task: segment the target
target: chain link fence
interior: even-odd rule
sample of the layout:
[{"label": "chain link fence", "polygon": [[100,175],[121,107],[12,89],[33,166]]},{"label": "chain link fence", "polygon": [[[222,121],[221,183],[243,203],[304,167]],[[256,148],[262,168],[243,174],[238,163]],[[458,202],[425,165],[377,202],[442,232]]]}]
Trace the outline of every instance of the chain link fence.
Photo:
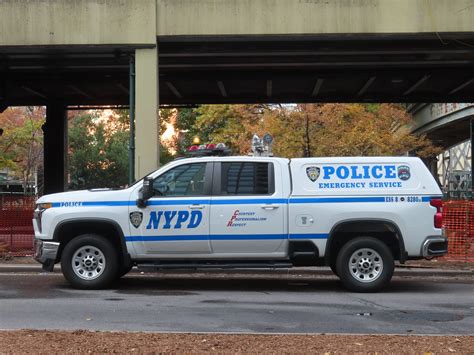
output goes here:
[{"label": "chain link fence", "polygon": [[35,206],[36,196],[26,196],[22,194],[14,193],[0,193],[0,252],[14,256],[25,256],[33,254],[33,249],[34,233],[32,223],[33,213]]}]

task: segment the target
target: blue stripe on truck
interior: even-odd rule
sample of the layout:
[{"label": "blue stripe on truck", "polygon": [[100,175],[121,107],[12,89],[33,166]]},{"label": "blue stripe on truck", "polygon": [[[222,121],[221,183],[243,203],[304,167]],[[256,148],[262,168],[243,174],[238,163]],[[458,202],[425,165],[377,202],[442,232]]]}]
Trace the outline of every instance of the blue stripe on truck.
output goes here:
[{"label": "blue stripe on truck", "polygon": [[296,204],[319,203],[349,203],[372,202],[385,202],[385,196],[376,196],[372,197],[352,197],[330,198],[323,197],[319,198],[293,198],[289,199],[289,204]]},{"label": "blue stripe on truck", "polygon": [[144,236],[126,236],[125,238],[126,242],[151,242],[174,241],[195,241],[218,240],[274,240],[297,239],[327,239],[329,235],[325,232],[320,234],[253,234],[249,235],[247,234],[227,234],[219,235],[221,234],[207,235],[174,235],[166,236],[162,235]]},{"label": "blue stripe on truck", "polygon": [[[152,200],[147,203],[148,206],[171,206],[196,204],[211,205],[229,205],[252,204],[314,204],[337,203],[376,203],[385,202],[386,196],[372,196],[368,197],[328,197],[300,198],[296,197],[288,199],[278,198],[241,199],[218,199],[214,200],[208,199],[171,200]],[[135,201],[67,201],[63,202],[56,202],[52,203],[52,207],[108,207],[133,206],[137,205]],[[428,202],[433,198],[442,198],[442,196],[421,196],[421,202]],[[395,197],[400,195],[389,195]]]}]

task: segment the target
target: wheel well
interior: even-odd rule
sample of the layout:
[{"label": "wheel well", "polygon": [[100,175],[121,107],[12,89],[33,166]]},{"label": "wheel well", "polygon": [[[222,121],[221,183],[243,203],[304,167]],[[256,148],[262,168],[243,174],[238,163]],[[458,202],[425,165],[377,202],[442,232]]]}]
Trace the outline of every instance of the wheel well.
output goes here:
[{"label": "wheel well", "polygon": [[56,230],[55,230],[53,239],[60,243],[58,252],[56,262],[60,261],[63,249],[71,240],[80,235],[85,234],[98,234],[108,239],[111,243],[115,247],[120,258],[120,264],[123,265],[131,263],[130,255],[128,253],[123,234],[120,227],[114,221],[90,220],[83,220],[77,221],[71,220],[73,221],[66,221],[57,226]]},{"label": "wheel well", "polygon": [[382,220],[358,220],[356,221],[349,221],[340,223],[334,227],[330,234],[326,248],[325,259],[327,265],[331,265],[335,263],[338,254],[343,245],[352,239],[363,236],[367,236],[375,238],[385,243],[391,251],[395,260],[398,260],[403,263],[406,259],[406,255],[403,238],[398,227],[391,222]]}]

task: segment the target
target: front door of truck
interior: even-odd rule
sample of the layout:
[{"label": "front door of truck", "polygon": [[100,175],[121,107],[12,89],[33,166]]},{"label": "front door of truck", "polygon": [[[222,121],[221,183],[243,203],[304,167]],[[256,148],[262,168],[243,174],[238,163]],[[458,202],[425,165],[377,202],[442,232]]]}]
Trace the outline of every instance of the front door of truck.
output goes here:
[{"label": "front door of truck", "polygon": [[[165,172],[155,179],[153,185],[155,192],[155,196],[148,200],[146,208],[136,212],[142,214],[143,223],[137,228],[131,225],[131,230],[135,230],[136,234],[127,240],[140,243],[140,254],[205,254],[211,251],[209,239],[210,197],[212,178],[212,163],[201,162],[203,163],[190,163],[176,166]],[[133,220],[132,211],[130,220],[133,225]]]},{"label": "front door of truck", "polygon": [[275,167],[272,162],[252,161],[233,161],[215,163],[214,172],[213,197],[211,203],[211,213],[210,236],[213,253],[239,254],[243,253],[247,255],[266,254],[281,252],[288,239],[285,220],[287,205],[280,189],[275,187]]}]

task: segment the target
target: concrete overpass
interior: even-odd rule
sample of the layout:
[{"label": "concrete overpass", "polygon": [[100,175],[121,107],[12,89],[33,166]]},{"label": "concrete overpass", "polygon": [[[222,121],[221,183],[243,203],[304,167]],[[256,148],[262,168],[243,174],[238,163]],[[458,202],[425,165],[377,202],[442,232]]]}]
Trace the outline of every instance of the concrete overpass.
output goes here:
[{"label": "concrete overpass", "polygon": [[[439,156],[437,162],[433,162],[432,169],[433,174],[438,176],[439,182],[443,188],[456,194],[455,190],[459,189],[463,189],[472,184],[472,173],[470,178],[468,172],[472,172],[473,161],[471,144],[472,145],[472,141],[470,125],[474,117],[474,103],[436,103],[432,104],[416,104],[409,106],[409,110],[412,114],[414,119],[411,131],[417,134],[425,134],[436,144],[444,148],[444,152]],[[466,142],[470,137],[471,142]],[[466,180],[470,180],[468,185]]]},{"label": "concrete overpass", "polygon": [[45,131],[45,175],[47,192],[62,190],[64,186],[65,112],[68,105],[129,104],[131,95],[136,97],[136,176],[139,177],[158,166],[158,108],[160,104],[177,104],[249,102],[470,102],[474,92],[474,4],[473,0],[225,0],[0,0],[0,109],[9,105],[46,105],[48,109]]},{"label": "concrete overpass", "polygon": [[437,144],[447,149],[470,138],[470,122],[474,117],[474,103],[435,103],[433,104],[419,104],[411,106],[409,110],[412,114],[414,119],[414,123],[411,128],[412,132],[418,134],[425,134]]}]

